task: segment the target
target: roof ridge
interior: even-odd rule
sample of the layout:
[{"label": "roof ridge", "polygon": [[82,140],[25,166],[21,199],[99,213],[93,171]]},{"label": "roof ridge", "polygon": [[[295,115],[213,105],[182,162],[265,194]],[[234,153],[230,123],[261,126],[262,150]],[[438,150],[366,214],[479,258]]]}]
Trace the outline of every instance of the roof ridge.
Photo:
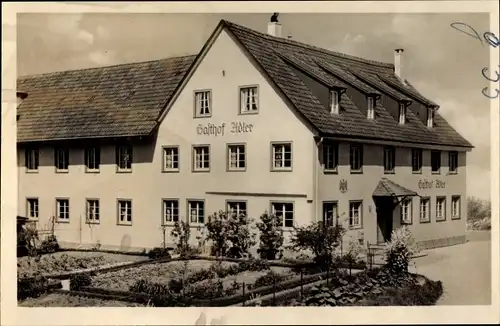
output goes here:
[{"label": "roof ridge", "polygon": [[291,45],[299,46],[305,48],[316,51],[350,60],[362,63],[376,65],[380,67],[389,68],[394,68],[394,64],[390,63],[367,59],[356,56],[343,53],[323,48],[302,42],[281,37],[277,37],[266,34],[252,29],[223,19],[222,21],[227,25],[243,29],[256,35],[260,37],[266,38],[275,41]]},{"label": "roof ridge", "polygon": [[192,57],[196,57],[198,54],[191,54],[189,55],[177,56],[151,60],[123,63],[112,65],[92,67],[76,69],[56,71],[45,73],[34,74],[18,76],[16,80],[20,80],[38,77],[48,77],[54,75],[71,72],[81,72],[86,71],[97,70],[106,68],[121,67],[131,65],[143,64],[168,60],[178,59]]}]

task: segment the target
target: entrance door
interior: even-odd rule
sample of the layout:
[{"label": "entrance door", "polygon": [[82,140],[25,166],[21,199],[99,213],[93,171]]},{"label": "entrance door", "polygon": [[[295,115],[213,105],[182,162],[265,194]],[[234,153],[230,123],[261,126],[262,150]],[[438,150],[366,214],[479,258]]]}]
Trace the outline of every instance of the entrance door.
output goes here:
[{"label": "entrance door", "polygon": [[375,202],[377,214],[377,240],[378,244],[390,241],[393,227],[393,210],[394,206],[392,197],[382,197],[375,199]]}]

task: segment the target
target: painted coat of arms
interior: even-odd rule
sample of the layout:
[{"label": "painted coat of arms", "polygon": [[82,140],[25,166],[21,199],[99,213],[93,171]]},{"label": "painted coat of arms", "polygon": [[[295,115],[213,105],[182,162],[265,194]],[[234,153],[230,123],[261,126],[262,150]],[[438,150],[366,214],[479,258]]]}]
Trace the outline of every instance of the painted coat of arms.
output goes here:
[{"label": "painted coat of arms", "polygon": [[339,185],[339,189],[341,193],[346,193],[348,189],[348,187],[347,180],[343,179],[341,181],[340,179]]}]

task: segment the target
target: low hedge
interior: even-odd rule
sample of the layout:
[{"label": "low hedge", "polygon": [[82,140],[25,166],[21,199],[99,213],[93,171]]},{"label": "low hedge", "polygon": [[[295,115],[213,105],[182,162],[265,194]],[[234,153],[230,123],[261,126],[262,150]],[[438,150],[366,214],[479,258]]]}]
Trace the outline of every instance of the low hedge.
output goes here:
[{"label": "low hedge", "polygon": [[23,300],[29,298],[35,298],[50,291],[54,289],[59,289],[63,287],[60,281],[49,279],[40,275],[36,275],[38,276],[22,279],[18,279],[17,286],[17,300]]}]

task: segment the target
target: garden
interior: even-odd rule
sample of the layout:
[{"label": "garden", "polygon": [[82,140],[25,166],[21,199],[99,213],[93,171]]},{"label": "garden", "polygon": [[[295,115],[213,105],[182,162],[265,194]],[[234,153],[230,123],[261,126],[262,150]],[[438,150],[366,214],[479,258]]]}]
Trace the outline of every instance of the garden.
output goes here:
[{"label": "garden", "polygon": [[[264,213],[256,223],[248,217],[220,211],[209,216],[206,225],[207,236],[203,241],[198,237],[198,248],[190,246],[191,228],[187,222],[177,223],[171,234],[175,240],[175,259],[166,248],[154,248],[144,257],[128,256],[128,260],[117,255],[105,255],[96,251],[78,258],[65,253],[54,253],[36,258],[40,262],[44,260],[52,261],[34,269],[43,273],[81,269],[124,261],[136,260],[131,265],[108,269],[79,272],[69,275],[70,290],[61,290],[57,282],[41,275],[18,281],[18,298],[23,306],[108,306],[113,302],[122,302],[118,306],[146,306],[169,307],[204,306],[297,306],[400,305],[430,305],[435,303],[443,291],[442,284],[408,272],[408,265],[417,248],[408,228],[404,227],[394,231],[392,240],[385,248],[386,265],[372,269],[362,260],[362,247],[354,240],[343,253],[338,251],[346,230],[339,224],[333,225],[316,222],[307,226],[294,228],[289,244],[285,246],[281,219],[275,215]],[[210,242],[211,255],[201,255],[205,242]],[[283,258],[284,249],[298,254],[294,259]],[[254,257],[248,252],[258,243],[258,257]],[[255,228],[259,231],[259,238],[257,242]],[[51,258],[59,254],[63,259]]]}]

